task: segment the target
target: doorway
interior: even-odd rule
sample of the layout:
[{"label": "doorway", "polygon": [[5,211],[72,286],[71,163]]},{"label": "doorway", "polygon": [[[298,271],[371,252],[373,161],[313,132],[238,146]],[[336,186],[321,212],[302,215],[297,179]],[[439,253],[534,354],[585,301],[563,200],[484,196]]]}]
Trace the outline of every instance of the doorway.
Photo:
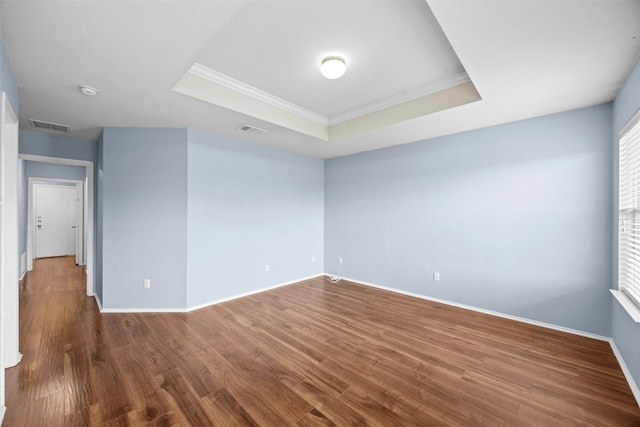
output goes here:
[{"label": "doorway", "polygon": [[34,226],[33,234],[34,238],[34,258],[40,258],[75,255],[76,264],[82,264],[83,256],[82,252],[84,237],[82,230],[82,209],[83,203],[82,199],[81,182],[50,180],[33,184],[34,216],[32,222]]},{"label": "doorway", "polygon": [[[85,178],[81,185],[84,200],[83,209],[83,214],[85,227],[83,233],[85,237],[82,242],[83,247],[81,264],[86,264],[86,294],[89,296],[94,296],[94,198],[94,163],[89,161],[25,154],[20,154],[20,158],[27,161],[31,161],[54,164],[82,166],[86,168]],[[34,181],[30,179],[29,190],[31,193],[28,198],[27,251],[27,271],[33,270],[33,262],[35,249],[33,243],[33,215],[34,208],[32,194]]]}]

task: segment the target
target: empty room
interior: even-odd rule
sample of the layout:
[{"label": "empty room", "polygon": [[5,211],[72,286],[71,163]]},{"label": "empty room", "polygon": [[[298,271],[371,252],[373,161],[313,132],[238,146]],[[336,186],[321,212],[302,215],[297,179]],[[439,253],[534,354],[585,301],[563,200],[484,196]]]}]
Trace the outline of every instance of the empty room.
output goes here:
[{"label": "empty room", "polygon": [[0,0],[0,421],[5,426],[640,426],[640,223],[640,10],[639,0],[354,0],[34,1]]}]

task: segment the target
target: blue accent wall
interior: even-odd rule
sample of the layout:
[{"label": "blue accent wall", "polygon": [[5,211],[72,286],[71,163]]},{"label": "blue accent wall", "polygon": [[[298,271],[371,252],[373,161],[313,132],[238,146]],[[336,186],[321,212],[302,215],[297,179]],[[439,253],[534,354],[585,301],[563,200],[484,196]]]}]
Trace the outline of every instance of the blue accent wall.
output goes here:
[{"label": "blue accent wall", "polygon": [[[188,147],[188,289],[187,306],[191,307],[311,276],[323,273],[323,239],[324,165],[322,160],[306,157],[252,144],[231,140],[190,129]],[[265,265],[270,265],[270,272],[265,272]]]},{"label": "blue accent wall", "polygon": [[[184,308],[186,303],[187,241],[187,129],[106,128],[103,132],[101,174],[101,204],[102,284],[101,289],[103,306],[107,308]],[[151,279],[151,289],[143,289],[143,279]]]},{"label": "blue accent wall", "polygon": [[[618,133],[640,108],[640,59],[635,65],[625,82],[613,105],[613,120],[612,143],[613,160],[612,164],[613,170],[613,180],[612,193],[615,200],[612,204],[614,208],[612,226],[614,234],[613,242],[617,248],[617,222],[618,218],[617,211],[618,189]],[[611,335],[625,362],[636,384],[640,384],[640,325],[634,322],[630,316],[612,295],[609,299],[612,309],[612,331]],[[617,289],[617,254],[615,251],[612,257],[614,289]]]},{"label": "blue accent wall", "polygon": [[[606,336],[610,333],[611,311],[608,292],[611,281],[611,104],[597,106],[325,161],[325,268],[330,273],[339,273],[338,257],[343,257],[342,276],[428,296]],[[441,281],[433,281],[433,272],[440,272]]]}]

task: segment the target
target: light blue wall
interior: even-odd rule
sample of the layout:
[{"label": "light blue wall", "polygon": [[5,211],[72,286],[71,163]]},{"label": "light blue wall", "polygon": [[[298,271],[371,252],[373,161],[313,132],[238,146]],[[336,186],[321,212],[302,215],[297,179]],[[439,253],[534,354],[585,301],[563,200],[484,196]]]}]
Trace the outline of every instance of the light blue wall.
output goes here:
[{"label": "light blue wall", "polygon": [[89,140],[74,138],[64,135],[31,131],[21,129],[19,133],[19,150],[21,154],[27,154],[81,160],[95,162],[97,157],[97,146],[96,142]]},{"label": "light blue wall", "polygon": [[[237,141],[228,140],[198,131],[182,129],[122,129],[106,128],[97,144],[97,212],[96,219],[97,269],[96,292],[105,308],[170,308],[183,309],[323,273],[323,204],[324,166],[323,161]],[[145,278],[151,279],[151,289],[143,290],[142,283]],[[265,264],[270,264],[270,273],[264,272]]]},{"label": "light blue wall", "polygon": [[[610,309],[608,292],[611,274],[611,153],[610,148],[611,104],[593,107],[325,161],[325,270],[336,274],[338,257],[344,257],[343,276],[450,301],[607,336],[610,332]],[[441,282],[433,281],[433,272],[440,272]]]},{"label": "light blue wall", "polygon": [[[188,289],[187,306],[191,307],[323,273],[323,192],[324,168],[323,161],[251,144],[226,139],[190,129],[188,147]],[[269,272],[264,272],[267,264],[271,267]]]},{"label": "light blue wall", "polygon": [[58,164],[53,164],[30,161],[26,161],[26,171],[27,177],[77,180],[84,181],[86,174],[86,168],[82,166],[78,166]]},{"label": "light blue wall", "polygon": [[[614,103],[613,110],[613,130],[612,134],[613,168],[613,194],[615,201],[612,205],[617,207],[618,181],[618,133],[631,118],[640,108],[640,61],[638,61],[625,82]],[[616,299],[610,296],[610,303],[612,307],[612,331],[611,335],[633,377],[636,384],[640,384],[640,325],[636,324],[621,306]],[[617,290],[617,253],[613,253],[613,288]],[[614,233],[614,242],[617,247],[617,209],[614,208],[612,226]]]},{"label": "light blue wall", "polygon": [[[173,308],[186,307],[187,233],[187,129],[175,129],[107,128],[103,131],[102,156],[102,226],[102,303],[105,308]],[[151,279],[151,289],[143,289],[143,279]]]}]

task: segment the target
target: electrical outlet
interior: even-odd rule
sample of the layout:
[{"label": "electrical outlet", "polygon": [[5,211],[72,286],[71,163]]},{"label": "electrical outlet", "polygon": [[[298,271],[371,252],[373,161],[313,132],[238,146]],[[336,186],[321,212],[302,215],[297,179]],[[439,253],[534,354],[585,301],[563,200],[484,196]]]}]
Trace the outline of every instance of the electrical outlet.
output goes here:
[{"label": "electrical outlet", "polygon": [[314,263],[316,262],[316,257],[314,256],[311,257],[311,262]]},{"label": "electrical outlet", "polygon": [[143,283],[143,287],[146,289],[149,289],[151,287],[151,283],[150,279],[144,279]]},{"label": "electrical outlet", "polygon": [[268,265],[265,265],[265,272],[269,272],[270,270],[270,265],[266,264]]},{"label": "electrical outlet", "polygon": [[440,273],[438,272],[434,272],[433,275],[433,280],[436,281],[440,281]]},{"label": "electrical outlet", "polygon": [[339,257],[339,263],[342,264],[343,264],[343,257]]}]

